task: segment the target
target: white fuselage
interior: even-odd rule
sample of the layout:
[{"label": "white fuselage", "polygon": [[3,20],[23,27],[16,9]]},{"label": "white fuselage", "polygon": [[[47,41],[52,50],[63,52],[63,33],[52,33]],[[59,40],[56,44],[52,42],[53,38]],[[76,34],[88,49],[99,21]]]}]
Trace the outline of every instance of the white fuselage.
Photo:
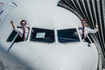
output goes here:
[{"label": "white fuselage", "polygon": [[[15,1],[17,0],[10,1],[12,0],[6,1],[3,0],[0,2],[4,3],[2,7],[0,7],[1,10],[0,11],[5,10],[1,13],[0,18],[0,48],[4,54],[5,54],[9,57],[10,57],[26,68],[28,70],[95,70],[97,69],[98,61],[98,53],[96,48],[94,44],[92,42],[91,47],[88,47],[88,43],[82,41],[79,34],[78,27],[82,26],[81,25],[81,22],[78,17],[69,11],[65,9],[58,6],[57,5],[57,4],[59,0],[19,0]],[[20,26],[20,21],[24,19],[25,20],[27,21],[27,28],[28,26],[30,30],[29,31],[28,40],[26,41],[14,43],[9,52],[7,52],[8,49],[12,43],[13,42],[7,42],[7,40],[13,29],[11,24],[10,22],[13,18],[15,26]],[[55,41],[52,43],[41,42],[31,41],[31,36],[32,28],[40,28],[45,29],[54,30],[54,37]],[[74,27],[77,31],[79,41],[77,42],[72,42],[62,43],[58,41],[58,30],[71,29],[73,29]],[[5,67],[5,62],[4,65]]]}]

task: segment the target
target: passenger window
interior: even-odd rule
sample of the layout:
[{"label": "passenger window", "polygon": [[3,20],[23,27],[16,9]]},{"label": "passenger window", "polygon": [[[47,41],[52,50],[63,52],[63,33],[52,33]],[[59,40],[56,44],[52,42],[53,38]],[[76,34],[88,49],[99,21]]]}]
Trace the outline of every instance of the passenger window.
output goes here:
[{"label": "passenger window", "polygon": [[58,36],[58,40],[61,44],[62,43],[75,42],[79,42],[80,41],[79,38],[78,34],[75,28],[71,29],[69,29],[57,30]]},{"label": "passenger window", "polygon": [[[9,36],[7,40],[7,42],[12,42],[15,37],[17,34],[17,33],[14,29]],[[14,42],[20,42],[22,38],[18,35]],[[29,30],[30,30],[29,26],[28,28],[27,26],[28,30]],[[22,27],[18,27],[16,28],[20,28]],[[29,35],[29,31],[28,32]],[[28,37],[27,38],[28,40]]]},{"label": "passenger window", "polygon": [[31,39],[31,41],[42,42],[51,43],[55,42],[54,30],[46,29],[36,28],[32,28],[31,35],[30,41]]}]

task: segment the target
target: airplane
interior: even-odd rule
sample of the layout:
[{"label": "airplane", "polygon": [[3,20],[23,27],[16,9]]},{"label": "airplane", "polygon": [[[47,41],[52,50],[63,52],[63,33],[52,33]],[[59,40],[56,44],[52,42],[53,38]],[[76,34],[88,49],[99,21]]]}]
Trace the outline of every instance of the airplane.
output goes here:
[{"label": "airplane", "polygon": [[[83,42],[81,39],[78,29],[81,25],[81,21],[80,20],[76,15],[69,11],[57,5],[59,1],[60,0],[0,0],[0,70],[97,70],[98,66],[98,52],[96,47],[93,42],[89,45],[91,46],[89,47],[87,42]],[[15,26],[20,27],[20,21],[24,19],[25,20],[27,21],[27,26],[29,30],[29,32],[28,39],[25,41],[16,41],[18,38],[18,33],[17,33],[14,31],[10,22],[13,18]]]}]

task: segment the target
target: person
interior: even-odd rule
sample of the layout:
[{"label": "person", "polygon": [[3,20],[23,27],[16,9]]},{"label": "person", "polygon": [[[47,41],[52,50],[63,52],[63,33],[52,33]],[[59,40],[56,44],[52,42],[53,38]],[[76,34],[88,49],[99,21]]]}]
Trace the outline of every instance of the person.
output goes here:
[{"label": "person", "polygon": [[21,38],[21,41],[26,41],[28,37],[28,28],[26,27],[26,23],[27,24],[25,20],[23,20],[20,22],[21,28],[19,28],[15,27],[14,22],[13,24],[13,19],[10,21],[14,30],[18,33]]},{"label": "person", "polygon": [[98,27],[96,23],[96,28],[95,29],[91,29],[87,27],[85,26],[87,26],[87,22],[86,19],[84,19],[81,21],[82,27],[79,27],[79,32],[83,41],[85,41],[89,43],[91,43],[87,37],[88,34],[91,33],[96,33],[98,31]]}]

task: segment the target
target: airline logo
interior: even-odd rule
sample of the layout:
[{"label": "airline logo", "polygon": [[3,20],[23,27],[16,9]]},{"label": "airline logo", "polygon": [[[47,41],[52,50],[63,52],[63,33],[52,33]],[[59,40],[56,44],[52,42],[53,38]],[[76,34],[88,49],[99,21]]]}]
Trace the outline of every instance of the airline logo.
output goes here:
[{"label": "airline logo", "polygon": [[1,7],[0,12],[2,9]]},{"label": "airline logo", "polygon": [[3,9],[0,13],[0,16],[2,14],[4,10]]},{"label": "airline logo", "polygon": [[5,4],[2,2],[0,2],[0,8]]},{"label": "airline logo", "polygon": [[0,21],[1,23],[1,18]]}]

